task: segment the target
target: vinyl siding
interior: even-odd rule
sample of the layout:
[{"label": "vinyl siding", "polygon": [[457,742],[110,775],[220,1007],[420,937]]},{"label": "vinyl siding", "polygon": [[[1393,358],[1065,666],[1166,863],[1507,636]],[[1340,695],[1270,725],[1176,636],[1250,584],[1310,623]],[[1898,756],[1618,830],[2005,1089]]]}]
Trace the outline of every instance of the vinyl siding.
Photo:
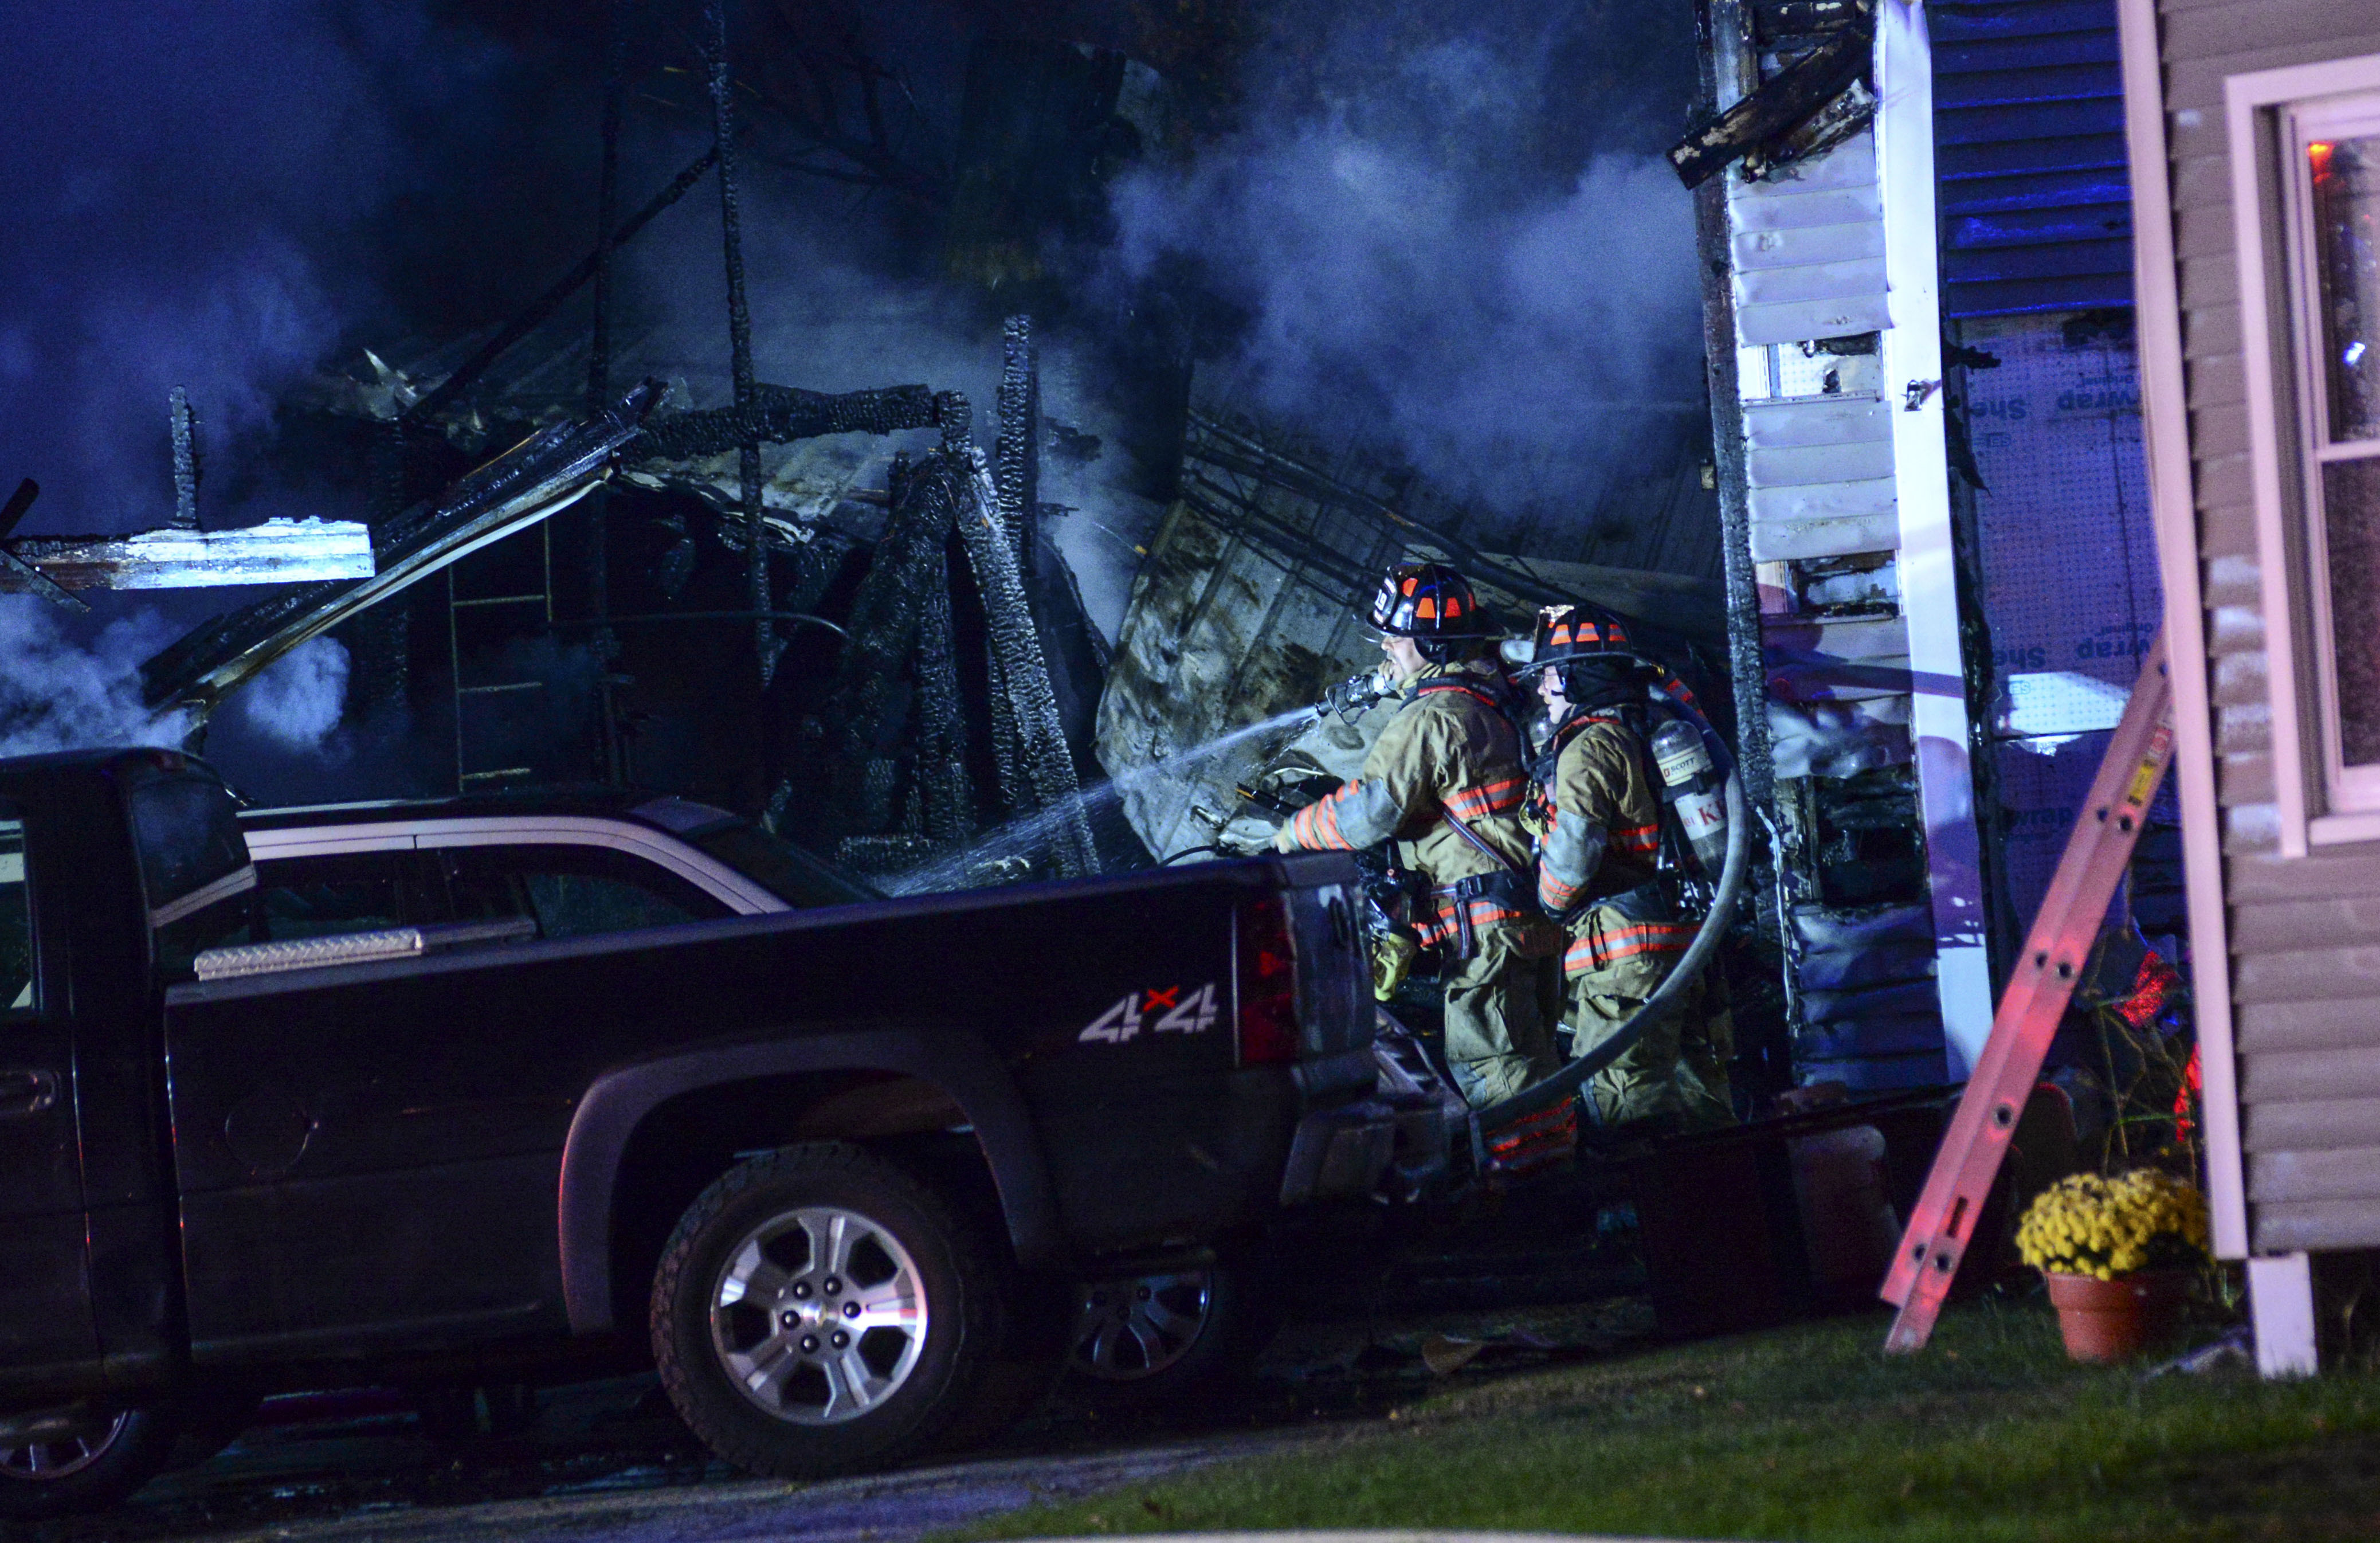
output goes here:
[{"label": "vinyl siding", "polygon": [[2160,0],[2161,41],[2194,496],[2204,589],[2219,803],[2224,810],[2225,878],[2252,1248],[2258,1253],[2380,1245],[2380,845],[2328,849],[2297,860],[2278,857],[2261,595],[2224,94],[2229,74],[2380,53],[2380,7],[2338,0]]}]

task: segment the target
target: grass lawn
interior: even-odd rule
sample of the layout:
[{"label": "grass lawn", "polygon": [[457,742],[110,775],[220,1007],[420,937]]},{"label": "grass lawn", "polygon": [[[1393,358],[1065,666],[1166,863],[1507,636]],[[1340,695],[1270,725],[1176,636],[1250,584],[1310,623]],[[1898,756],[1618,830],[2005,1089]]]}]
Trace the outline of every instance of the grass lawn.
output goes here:
[{"label": "grass lawn", "polygon": [[985,1537],[1185,1530],[1424,1526],[1792,1540],[2380,1539],[2380,1379],[2355,1373],[2268,1385],[2240,1370],[2143,1380],[2137,1369],[2084,1369],[2064,1360],[2050,1311],[2036,1299],[1953,1308],[1923,1355],[1883,1355],[1883,1317],[1841,1319],[1505,1377],[1447,1381],[1435,1392],[1293,1455],[1219,1466],[1141,1490],[1012,1513],[965,1536]]}]

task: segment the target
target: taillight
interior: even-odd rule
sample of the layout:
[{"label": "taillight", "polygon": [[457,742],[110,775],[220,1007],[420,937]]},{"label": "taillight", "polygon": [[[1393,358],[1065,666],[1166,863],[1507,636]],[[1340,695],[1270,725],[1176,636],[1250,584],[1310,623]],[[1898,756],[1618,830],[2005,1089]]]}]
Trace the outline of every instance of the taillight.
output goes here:
[{"label": "taillight", "polygon": [[1296,1002],[1293,949],[1285,904],[1279,895],[1268,895],[1245,904],[1239,910],[1236,955],[1238,980],[1237,1050],[1241,1066],[1286,1063],[1297,1060],[1301,1039]]}]

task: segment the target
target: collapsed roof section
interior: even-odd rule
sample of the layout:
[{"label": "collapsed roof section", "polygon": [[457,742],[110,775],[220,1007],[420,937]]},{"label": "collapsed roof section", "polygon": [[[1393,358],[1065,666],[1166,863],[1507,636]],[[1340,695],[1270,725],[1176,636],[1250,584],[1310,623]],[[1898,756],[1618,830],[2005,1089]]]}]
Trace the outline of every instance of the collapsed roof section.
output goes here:
[{"label": "collapsed roof section", "polygon": [[[135,589],[201,588],[368,577],[374,571],[369,531],[358,523],[276,519],[243,529],[202,532],[178,516],[172,528],[124,535],[60,536],[0,540],[0,592],[33,593],[70,610],[89,609],[73,592],[91,589]],[[25,478],[0,510],[0,538],[6,538],[39,497],[39,483]],[[176,471],[187,493],[194,483]],[[177,441],[177,452],[187,460],[187,444]]]},{"label": "collapsed roof section", "polygon": [[648,380],[591,418],[542,430],[459,480],[440,498],[409,508],[373,531],[374,568],[369,577],[318,581],[214,618],[146,662],[140,669],[144,701],[154,710],[180,704],[206,714],[229,693],[297,647],[480,548],[536,524],[582,497],[601,480],[613,456],[635,437],[663,392],[661,383]]}]

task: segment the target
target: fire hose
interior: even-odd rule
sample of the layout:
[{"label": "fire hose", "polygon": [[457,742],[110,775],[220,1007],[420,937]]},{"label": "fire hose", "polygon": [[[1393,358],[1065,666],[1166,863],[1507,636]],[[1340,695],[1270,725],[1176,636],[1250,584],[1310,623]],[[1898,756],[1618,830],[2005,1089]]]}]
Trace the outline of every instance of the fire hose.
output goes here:
[{"label": "fire hose", "polygon": [[1725,934],[1741,894],[1748,868],[1747,814],[1738,775],[1730,770],[1723,785],[1729,822],[1726,855],[1711,905],[1687,950],[1654,993],[1608,1039],[1549,1076],[1500,1101],[1471,1112],[1470,1132],[1475,1157],[1485,1152],[1484,1131],[1559,1106],[1590,1078],[1617,1061],[1647,1032],[1682,1005],[1686,991],[1708,964]]}]

